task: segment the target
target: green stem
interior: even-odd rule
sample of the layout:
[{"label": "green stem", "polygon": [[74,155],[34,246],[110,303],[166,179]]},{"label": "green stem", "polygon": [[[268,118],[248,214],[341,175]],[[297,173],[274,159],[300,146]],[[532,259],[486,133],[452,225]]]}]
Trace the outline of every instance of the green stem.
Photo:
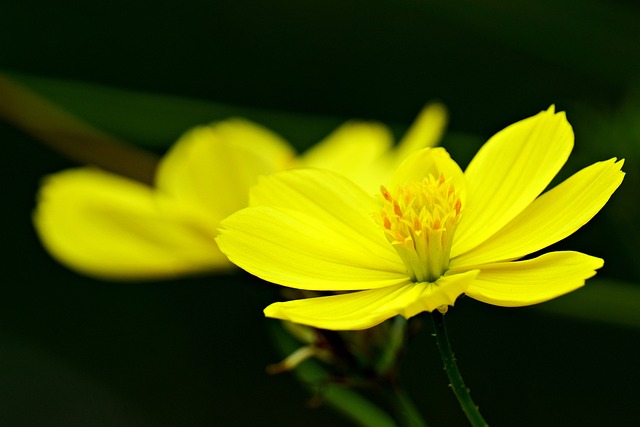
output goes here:
[{"label": "green stem", "polygon": [[435,334],[440,354],[453,391],[461,407],[470,423],[474,427],[481,427],[488,426],[471,397],[468,389],[465,385],[462,377],[458,369],[454,355],[450,345],[444,321],[444,315],[437,310],[432,311],[432,317]]}]

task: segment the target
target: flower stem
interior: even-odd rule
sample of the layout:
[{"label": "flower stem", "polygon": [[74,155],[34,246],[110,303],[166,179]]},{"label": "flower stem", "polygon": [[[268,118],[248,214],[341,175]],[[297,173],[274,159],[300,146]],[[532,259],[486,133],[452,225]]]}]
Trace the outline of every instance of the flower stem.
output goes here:
[{"label": "flower stem", "polygon": [[433,326],[440,354],[453,391],[461,407],[470,423],[474,427],[481,427],[488,426],[471,397],[468,389],[465,385],[462,377],[458,369],[454,355],[450,345],[444,321],[444,315],[437,310],[433,310],[432,315]]}]

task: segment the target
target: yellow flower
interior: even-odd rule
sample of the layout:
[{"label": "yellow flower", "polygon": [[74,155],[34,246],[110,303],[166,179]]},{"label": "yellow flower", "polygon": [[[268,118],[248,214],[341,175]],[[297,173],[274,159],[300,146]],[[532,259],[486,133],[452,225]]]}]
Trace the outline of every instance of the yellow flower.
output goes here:
[{"label": "yellow flower", "polygon": [[262,279],[292,288],[339,293],[335,295],[276,303],[264,309],[267,316],[327,329],[341,330],[369,328],[398,314],[408,318],[424,311],[445,310],[463,293],[480,301],[501,306],[524,306],[548,300],[578,288],[603,265],[603,260],[576,251],[550,252],[531,259],[519,260],[570,235],[587,222],[602,208],[623,179],[622,162],[611,159],[586,167],[554,188],[540,195],[565,163],[573,146],[573,132],[563,113],[555,113],[552,108],[505,128],[490,139],[479,151],[464,173],[443,148],[427,148],[413,153],[400,166],[387,186],[380,187],[378,197],[373,197],[345,178],[327,171],[312,169],[292,170],[262,178],[251,194],[251,207],[241,210],[223,221],[221,232],[217,239],[220,249],[237,265]]},{"label": "yellow flower", "polygon": [[425,108],[396,149],[392,149],[393,139],[386,127],[377,123],[348,122],[302,156],[296,157],[293,149],[286,141],[267,129],[242,119],[233,119],[206,126],[197,127],[185,133],[160,162],[153,187],[96,168],[86,167],[61,172],[48,177],[40,190],[33,222],[46,249],[59,261],[78,272],[102,278],[119,280],[168,278],[187,274],[228,269],[232,265],[218,249],[214,239],[220,221],[232,213],[247,206],[249,188],[256,183],[258,177],[296,166],[309,165],[340,171],[366,186],[375,174],[383,175],[408,152],[424,146],[436,145],[447,119],[443,106],[434,104]]}]

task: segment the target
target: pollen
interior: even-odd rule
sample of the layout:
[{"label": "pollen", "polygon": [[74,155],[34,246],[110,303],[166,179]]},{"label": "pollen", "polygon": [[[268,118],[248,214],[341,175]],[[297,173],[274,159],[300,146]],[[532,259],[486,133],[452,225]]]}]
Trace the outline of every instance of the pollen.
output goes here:
[{"label": "pollen", "polygon": [[419,282],[434,282],[448,270],[452,240],[461,217],[462,205],[459,194],[451,180],[441,175],[437,177],[430,175],[418,182],[414,182],[388,189],[383,186],[380,187],[382,207],[379,216],[379,222],[383,229],[386,237],[402,259],[412,280]]}]

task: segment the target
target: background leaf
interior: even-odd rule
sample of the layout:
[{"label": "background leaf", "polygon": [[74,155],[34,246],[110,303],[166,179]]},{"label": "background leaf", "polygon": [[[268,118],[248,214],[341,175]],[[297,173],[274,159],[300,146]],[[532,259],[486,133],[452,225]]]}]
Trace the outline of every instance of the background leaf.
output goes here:
[{"label": "background leaf", "polygon": [[[427,100],[440,99],[450,110],[451,124],[444,144],[463,166],[486,138],[508,124],[555,104],[567,112],[576,134],[576,149],[562,176],[603,158],[626,156],[626,181],[601,213],[581,231],[557,246],[604,257],[606,265],[582,290],[537,307],[504,310],[462,298],[448,314],[449,332],[465,379],[488,420],[499,426],[635,425],[640,372],[636,308],[640,270],[636,259],[639,248],[638,109],[640,5],[623,1],[527,1],[514,4],[487,1],[446,3],[427,0],[289,2],[158,0],[152,5],[115,0],[106,4],[87,3],[68,6],[37,0],[26,0],[2,5],[0,69],[11,71],[21,81],[101,129],[127,141],[160,154],[189,126],[235,115],[246,116],[280,132],[300,149],[307,148],[348,117],[381,120],[400,133]],[[351,425],[328,408],[306,409],[308,396],[292,378],[265,376],[263,367],[281,358],[267,337],[261,309],[277,298],[272,288],[242,274],[156,283],[117,285],[77,276],[52,261],[40,246],[29,222],[40,177],[75,165],[14,128],[0,122],[3,145],[3,284],[0,299],[0,342],[5,366],[0,379],[0,425],[39,426],[47,423],[44,414],[64,413],[57,426],[87,425],[87,408],[95,408],[95,418],[114,407],[113,418],[99,418],[106,424],[172,426],[247,425]],[[463,425],[430,335],[424,332],[414,339],[404,365],[405,383],[432,426]]]}]

